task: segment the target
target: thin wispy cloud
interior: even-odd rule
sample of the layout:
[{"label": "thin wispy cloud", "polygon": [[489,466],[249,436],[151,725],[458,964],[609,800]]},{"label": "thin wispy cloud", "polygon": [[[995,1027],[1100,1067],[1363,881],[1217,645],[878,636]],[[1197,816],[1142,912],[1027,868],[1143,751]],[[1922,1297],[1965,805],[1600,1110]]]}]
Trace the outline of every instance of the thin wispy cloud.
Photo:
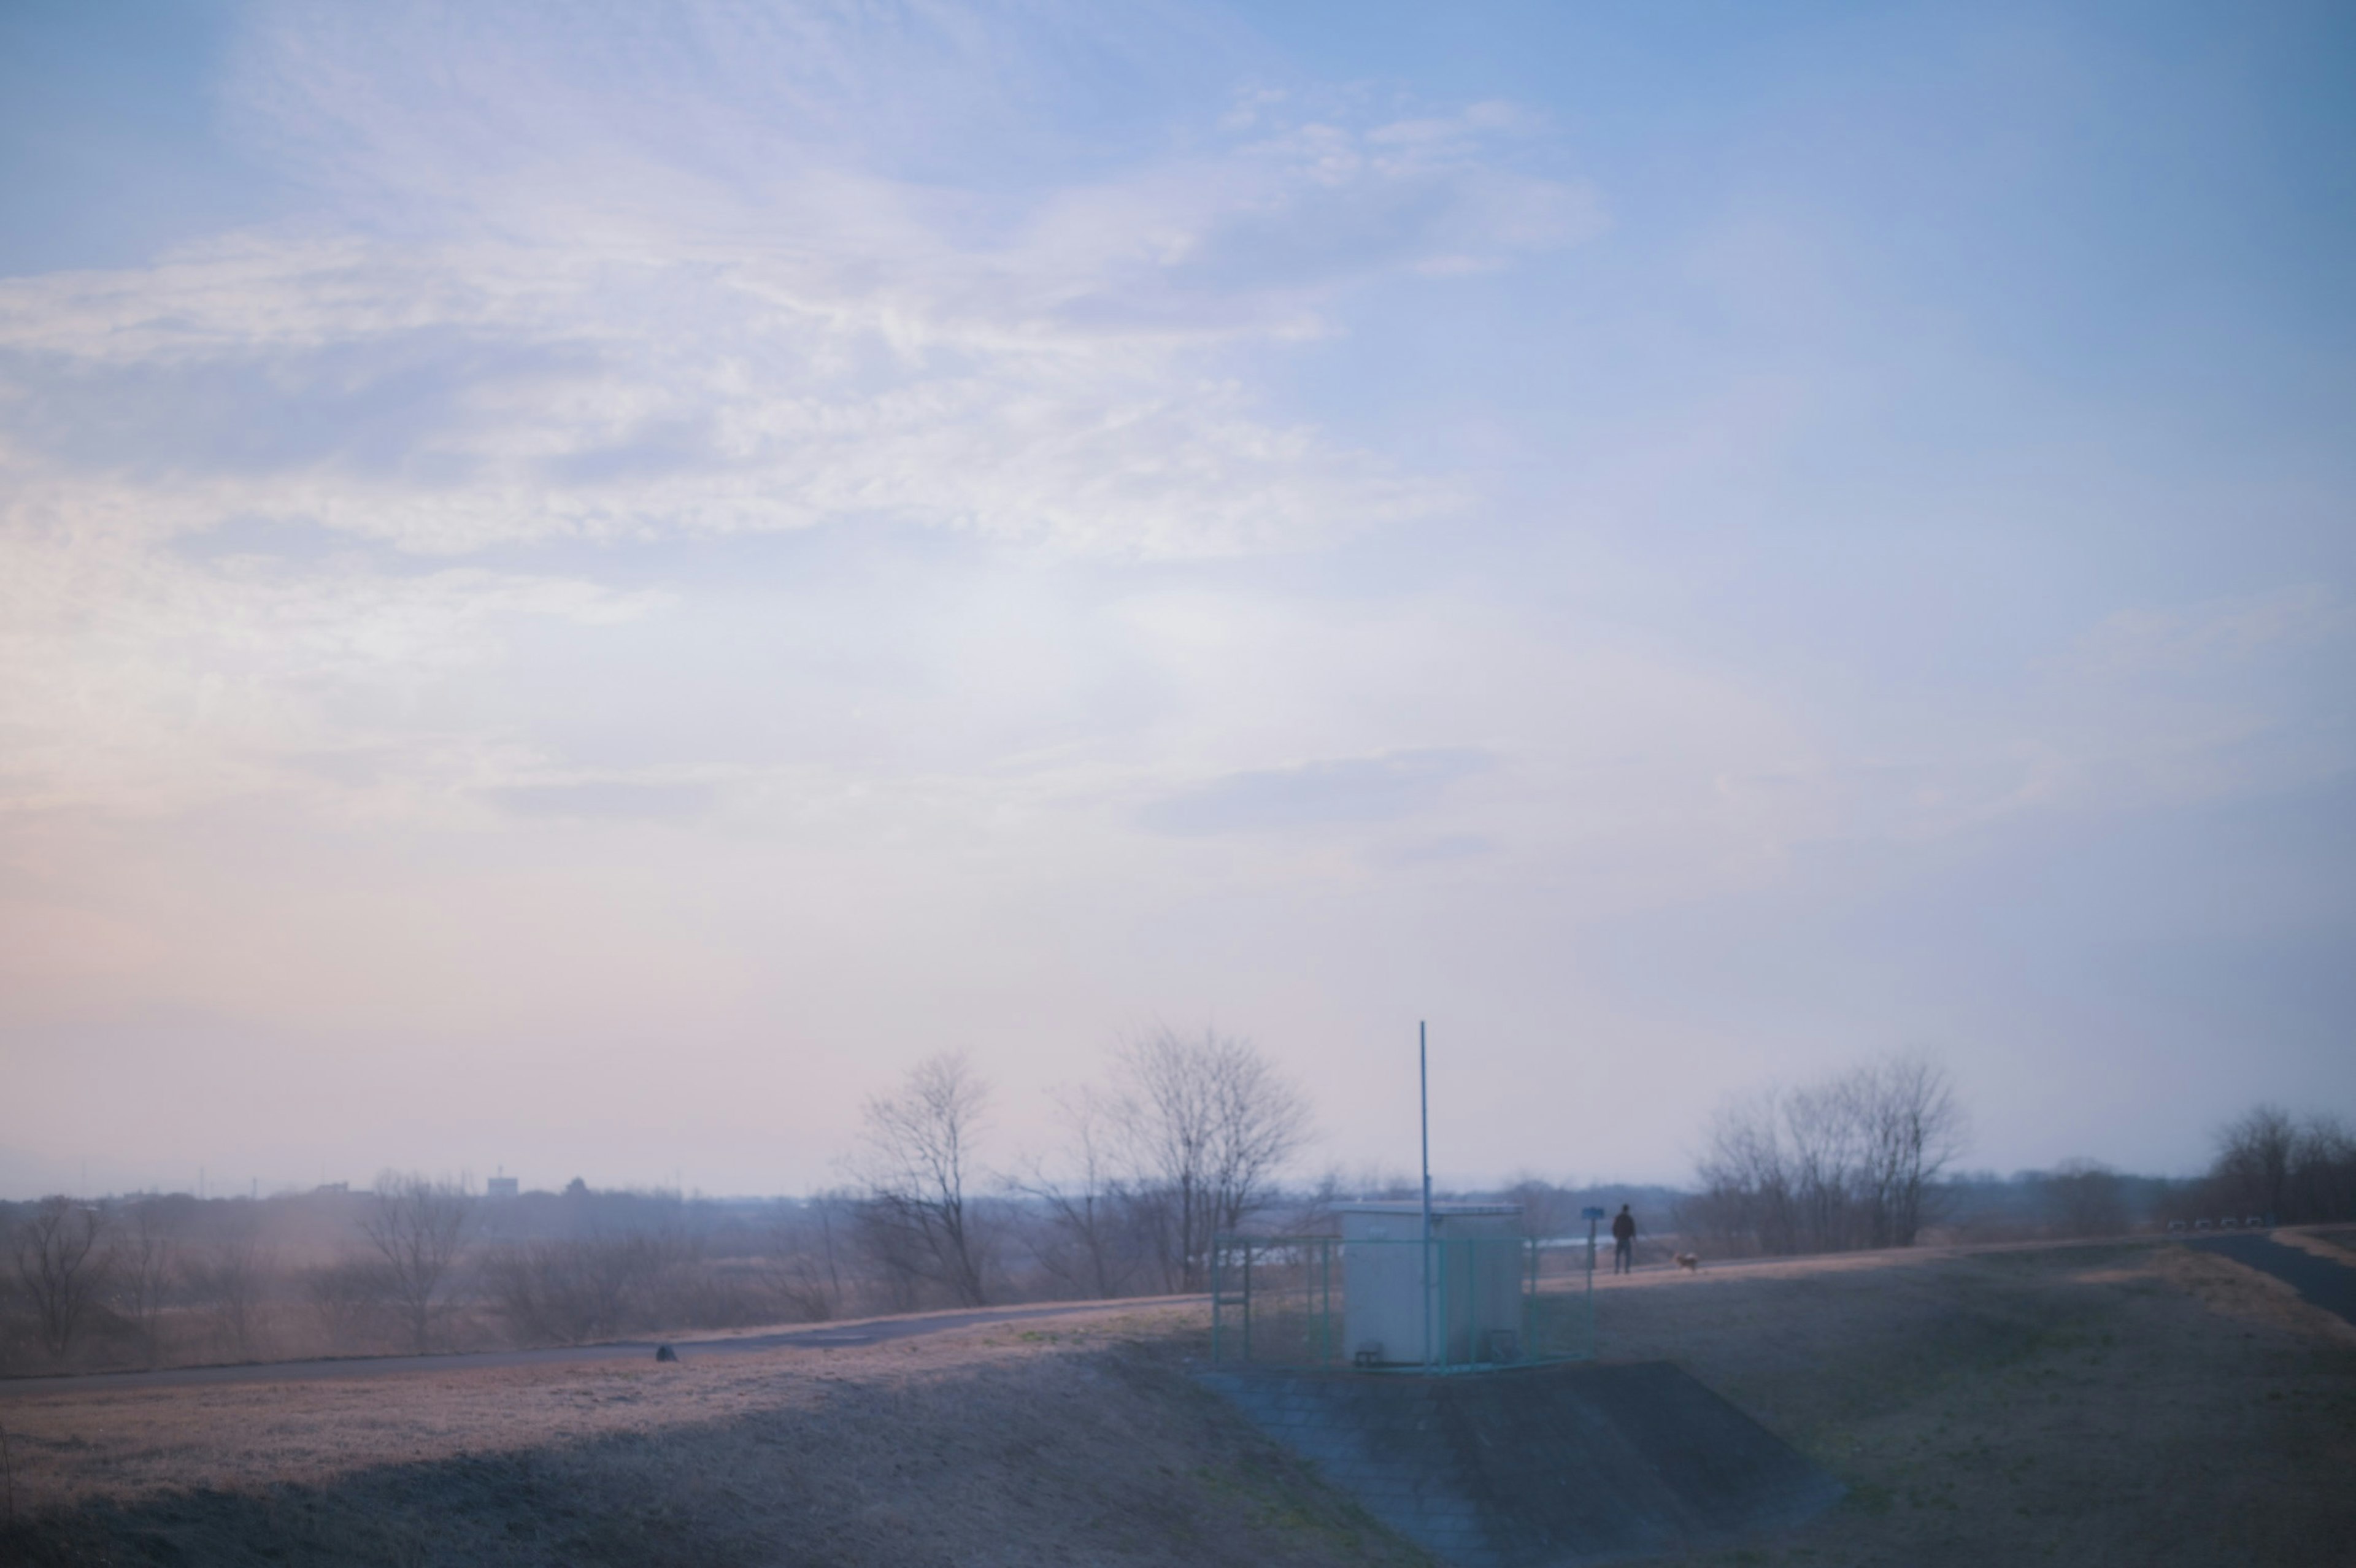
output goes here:
[{"label": "thin wispy cloud", "polygon": [[1451,782],[1484,770],[1491,760],[1478,751],[1426,751],[1368,758],[1314,762],[1290,768],[1237,773],[1146,806],[1139,821],[1151,831],[1179,836],[1315,830],[1324,827],[1393,822],[1436,804]]}]

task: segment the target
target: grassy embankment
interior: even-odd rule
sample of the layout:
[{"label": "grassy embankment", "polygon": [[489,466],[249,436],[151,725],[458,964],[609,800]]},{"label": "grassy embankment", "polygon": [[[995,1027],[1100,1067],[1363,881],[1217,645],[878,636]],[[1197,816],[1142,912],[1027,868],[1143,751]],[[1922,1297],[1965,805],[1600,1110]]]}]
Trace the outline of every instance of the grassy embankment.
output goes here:
[{"label": "grassy embankment", "polygon": [[[1423,1562],[1185,1380],[1183,1360],[1205,1345],[1199,1310],[972,1329],[861,1350],[782,1351],[704,1360],[0,1399],[12,1449],[18,1515],[0,1560],[133,1563],[317,1560],[406,1563],[1345,1563]],[[2356,1332],[2224,1261],[2149,1245],[1971,1254],[1852,1256],[1610,1283],[1600,1305],[1607,1356],[1676,1359],[1843,1477],[1851,1501],[1807,1528],[1697,1563],[2326,1563],[2356,1560]]]}]

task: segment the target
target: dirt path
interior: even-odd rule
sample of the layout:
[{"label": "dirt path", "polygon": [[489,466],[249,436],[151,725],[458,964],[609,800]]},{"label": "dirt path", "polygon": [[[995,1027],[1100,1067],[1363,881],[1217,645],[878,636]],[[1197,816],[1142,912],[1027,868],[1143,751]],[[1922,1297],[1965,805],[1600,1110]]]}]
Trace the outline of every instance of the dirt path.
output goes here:
[{"label": "dirt path", "polygon": [[2272,1275],[2291,1285],[2305,1299],[2356,1325],[2356,1269],[2304,1249],[2286,1244],[2268,1236],[2248,1234],[2203,1239],[2186,1243],[2195,1250],[2211,1253]]},{"label": "dirt path", "polygon": [[526,1349],[392,1357],[360,1357],[0,1380],[0,1397],[87,1391],[91,1392],[256,1382],[296,1381],[654,1360],[659,1347],[668,1344],[681,1361],[717,1355],[783,1349],[827,1349],[865,1346],[979,1326],[1108,1310],[1130,1310],[1199,1299],[1183,1296],[1047,1305],[900,1316],[703,1339],[640,1339]]}]

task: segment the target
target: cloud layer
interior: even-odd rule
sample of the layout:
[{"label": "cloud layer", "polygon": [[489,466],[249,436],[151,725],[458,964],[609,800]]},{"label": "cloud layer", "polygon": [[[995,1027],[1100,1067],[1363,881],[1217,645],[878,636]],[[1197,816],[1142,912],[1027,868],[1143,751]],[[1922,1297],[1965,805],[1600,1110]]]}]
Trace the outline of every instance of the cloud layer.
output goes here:
[{"label": "cloud layer", "polygon": [[[2290,445],[2258,484],[2218,441],[2135,447],[2119,430],[2180,413],[2004,359],[2018,299],[1983,300],[1901,243],[1931,188],[1944,247],[2007,258],[2057,221],[1870,94],[1833,133],[1721,61],[1722,125],[1683,76],[1586,74],[1553,96],[1499,45],[1461,76],[1400,50],[1385,74],[1285,50],[1204,7],[742,6],[243,8],[209,92],[237,157],[269,171],[284,209],[117,265],[0,279],[0,1039],[52,1104],[147,1074],[178,1087],[132,1119],[156,1168],[206,1158],[175,1106],[297,1164],[306,1104],[368,1103],[349,1138],[378,1163],[467,1159],[479,1143],[583,1164],[584,1126],[620,1150],[594,1178],[643,1177],[696,1141],[743,1187],[822,1179],[842,1107],[944,1041],[993,1051],[1011,1094],[1073,1077],[1141,1018],[1219,1016],[1262,1035],[1331,1108],[1338,1159],[1374,1158],[1396,1127],[1366,1052],[1427,1010],[1531,1093],[1500,1113],[1507,1163],[1675,1177],[1692,1112],[1647,1084],[1732,1083],[1901,1043],[1954,1044],[1978,1093],[2023,1104],[2045,1058],[2091,1083],[2193,1050],[2194,1025],[2104,944],[2199,938],[2224,904],[2312,945],[2348,927],[2320,858],[2276,853],[2356,770],[2347,564],[2299,530],[2346,496],[2330,453]],[[2279,1081],[2322,1083],[2322,1023],[2265,998],[2214,947],[2217,994],[2280,1029]],[[643,1110],[638,1067],[655,1056],[746,1087],[678,1126]],[[28,1113],[0,1120],[0,1184],[65,1157]],[[1626,1127],[1564,1136],[1547,1096],[1630,1104]],[[477,1085],[463,1113],[404,1085],[403,1051]],[[2098,1117],[2035,1111],[2021,1125],[2093,1155]],[[2170,844],[2158,885],[2128,887],[2126,845]],[[2208,1114],[2191,1092],[2156,1113],[2179,1137]],[[250,1115],[237,1096],[262,1082],[308,1086]],[[1922,168],[1884,173],[1887,148],[1930,144]],[[1894,64],[1845,36],[1860,82]]]}]

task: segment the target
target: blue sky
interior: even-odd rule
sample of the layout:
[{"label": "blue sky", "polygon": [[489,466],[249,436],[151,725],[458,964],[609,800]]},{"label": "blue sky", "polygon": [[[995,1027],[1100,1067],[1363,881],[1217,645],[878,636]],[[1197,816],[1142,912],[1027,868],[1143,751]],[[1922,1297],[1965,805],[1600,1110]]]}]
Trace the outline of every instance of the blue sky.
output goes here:
[{"label": "blue sky", "polygon": [[1052,1151],[1051,1094],[1156,1020],[1248,1033],[1308,1085],[1322,1112],[1317,1162],[1357,1172],[1411,1155],[1413,1023],[1433,1020],[1441,1174],[1679,1179],[1722,1095],[1898,1049],[1938,1053],[1973,1112],[1972,1165],[2193,1166],[2213,1125],[2260,1097],[2356,1115],[2351,555],[2356,26],[2333,7],[471,6],[27,5],[0,27],[0,1189],[364,1179],[382,1164],[771,1191],[833,1180],[859,1100],[931,1051],[966,1048],[998,1087],[993,1157]]}]

